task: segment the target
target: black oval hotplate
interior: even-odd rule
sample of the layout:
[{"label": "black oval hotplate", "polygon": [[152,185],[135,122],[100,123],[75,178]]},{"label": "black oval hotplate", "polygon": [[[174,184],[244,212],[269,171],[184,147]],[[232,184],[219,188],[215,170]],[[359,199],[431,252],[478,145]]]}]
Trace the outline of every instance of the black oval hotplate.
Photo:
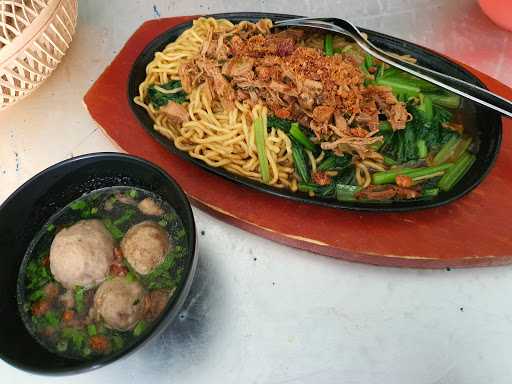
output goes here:
[{"label": "black oval hotplate", "polygon": [[[392,201],[375,203],[359,202],[342,202],[332,199],[311,198],[306,194],[293,192],[272,187],[231,173],[221,168],[214,168],[199,160],[192,157],[176,148],[173,143],[153,129],[153,122],[144,109],[134,103],[133,99],[138,93],[138,86],[145,78],[147,65],[154,57],[155,52],[161,51],[168,43],[173,41],[185,30],[191,26],[192,22],[187,22],[166,31],[149,43],[133,64],[129,79],[128,92],[129,103],[136,117],[148,133],[171,152],[207,170],[241,185],[292,200],[336,208],[355,210],[380,212],[399,211],[409,211],[440,206],[451,202],[463,196],[479,185],[492,167],[497,157],[501,141],[502,127],[500,114],[465,100],[462,111],[464,123],[472,125],[479,136],[480,145],[476,162],[466,176],[451,191],[443,193],[431,200]],[[409,42],[369,30],[362,29],[368,36],[370,41],[380,48],[400,54],[409,54],[416,58],[419,64],[461,79],[479,86],[486,87],[479,79],[460,66],[445,58],[429,50]],[[234,22],[245,20],[254,21],[266,17],[275,21],[299,16],[267,13],[226,13],[207,16],[229,19]]]}]

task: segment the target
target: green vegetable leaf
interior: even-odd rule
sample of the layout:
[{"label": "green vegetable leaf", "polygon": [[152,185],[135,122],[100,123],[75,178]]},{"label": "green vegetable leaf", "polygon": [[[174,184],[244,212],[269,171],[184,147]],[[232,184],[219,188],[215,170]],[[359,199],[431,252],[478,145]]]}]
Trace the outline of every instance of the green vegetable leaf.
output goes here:
[{"label": "green vegetable leaf", "polygon": [[[183,91],[172,93],[166,93],[162,92],[155,88],[155,85],[151,85],[148,89],[148,94],[149,100],[155,107],[159,108],[166,105],[168,102],[172,101],[177,103],[182,104],[188,101],[187,94]],[[181,88],[181,82],[178,80],[173,80],[169,82],[157,86],[161,88],[167,90],[171,90]]]},{"label": "green vegetable leaf", "polygon": [[286,133],[290,132],[292,122],[288,120],[282,119],[279,118],[273,115],[269,115],[268,117],[267,115],[267,126],[271,128],[276,128],[281,130]]}]

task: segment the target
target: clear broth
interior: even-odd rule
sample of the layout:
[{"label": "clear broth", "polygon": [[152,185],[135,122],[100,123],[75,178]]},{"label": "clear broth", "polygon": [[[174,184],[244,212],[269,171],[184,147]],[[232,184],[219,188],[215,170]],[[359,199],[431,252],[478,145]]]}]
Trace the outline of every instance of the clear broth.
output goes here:
[{"label": "clear broth", "polygon": [[[187,249],[187,234],[180,218],[169,204],[153,193],[139,188],[127,187],[112,187],[93,191],[72,202],[51,217],[34,238],[26,252],[18,278],[18,305],[26,327],[39,343],[52,352],[71,358],[80,359],[88,359],[119,352],[127,348],[148,331],[165,308],[160,309],[158,316],[152,316],[138,322],[132,330],[122,331],[111,329],[101,320],[91,319],[89,312],[93,304],[94,294],[101,284],[89,289],[75,287],[69,295],[73,296],[74,305],[70,308],[62,302],[62,297],[68,290],[53,278],[49,265],[49,250],[55,235],[63,228],[69,227],[81,220],[94,219],[101,220],[114,239],[115,248],[118,248],[124,234],[134,225],[143,221],[154,221],[167,231],[172,245],[163,262],[147,275],[141,276],[130,266],[126,259],[122,257],[123,277],[131,281],[136,280],[143,286],[146,295],[157,290],[162,290],[169,294],[165,306],[170,302],[176,289],[182,283]],[[150,198],[164,211],[163,215],[157,216],[144,215],[137,207],[137,203],[145,198]],[[52,300],[48,299],[45,288],[48,284],[54,284],[59,290]],[[106,342],[107,348],[96,349],[98,337]],[[65,311],[73,310],[74,316],[73,321],[66,320]],[[44,301],[49,302],[47,311],[40,315],[41,305],[45,306]],[[111,279],[116,273],[111,269],[107,278]]]}]

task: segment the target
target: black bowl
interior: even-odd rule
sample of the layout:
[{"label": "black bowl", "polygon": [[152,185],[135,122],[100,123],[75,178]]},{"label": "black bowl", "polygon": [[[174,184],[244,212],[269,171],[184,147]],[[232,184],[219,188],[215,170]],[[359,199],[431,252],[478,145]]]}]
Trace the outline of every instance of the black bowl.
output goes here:
[{"label": "black bowl", "polygon": [[[129,79],[128,92],[129,103],[133,112],[146,131],[171,152],[211,172],[244,186],[250,187],[263,192],[302,202],[337,208],[374,212],[409,211],[435,207],[449,203],[465,195],[481,183],[494,164],[501,144],[502,130],[501,118],[498,113],[470,102],[463,102],[463,119],[465,127],[476,131],[480,144],[476,162],[465,176],[451,191],[441,193],[436,198],[425,200],[397,201],[369,203],[365,202],[342,202],[332,199],[311,198],[306,193],[294,193],[290,191],[276,188],[233,174],[221,168],[212,167],[201,161],[177,149],[171,141],[153,129],[153,122],[145,110],[133,102],[133,98],[138,95],[139,84],[146,78],[146,66],[154,57],[155,52],[161,51],[168,43],[173,41],[185,30],[193,24],[188,22],[167,30],[148,44],[133,64]],[[479,86],[486,87],[481,81],[465,69],[444,57],[412,43],[373,31],[362,29],[368,36],[370,41],[380,48],[400,54],[409,54],[416,58],[419,64],[458,78]],[[254,21],[265,17],[276,21],[300,16],[268,13],[226,13],[207,16],[228,19],[235,23],[244,20]]]},{"label": "black bowl", "polygon": [[[165,329],[169,325],[181,308],[189,291],[195,272],[197,264],[195,223],[189,202],[178,184],[161,169],[142,159],[122,154],[112,153],[96,153],[73,158],[57,164],[39,173],[16,190],[0,207],[0,253],[2,260],[0,271],[0,357],[8,363],[23,370],[43,374],[62,374],[77,373],[106,365],[132,352]],[[127,349],[102,358],[84,361],[66,358],[50,352],[40,345],[28,332],[19,313],[17,301],[17,278],[21,263],[31,240],[49,218],[59,210],[85,193],[97,189],[112,186],[130,186],[139,187],[156,193],[171,204],[179,215],[187,232],[189,252],[183,263],[185,273],[183,279],[159,320],[155,321],[150,330]]]}]

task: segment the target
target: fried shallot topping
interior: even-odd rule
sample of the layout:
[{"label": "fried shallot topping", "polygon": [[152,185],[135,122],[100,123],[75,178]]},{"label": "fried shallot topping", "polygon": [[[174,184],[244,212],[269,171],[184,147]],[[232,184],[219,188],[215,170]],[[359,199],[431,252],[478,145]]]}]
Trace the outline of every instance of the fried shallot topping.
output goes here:
[{"label": "fried shallot topping", "polygon": [[[296,121],[309,128],[322,143],[322,148],[340,152],[357,153],[362,159],[370,144],[380,141],[382,137],[376,137],[379,127],[379,115],[385,115],[394,130],[403,129],[410,117],[403,102],[397,100],[389,87],[375,85],[365,86],[366,76],[352,56],[343,54],[325,56],[320,49],[302,46],[305,31],[295,29],[289,29],[276,33],[270,33],[271,23],[259,20],[258,24],[240,23],[231,30],[210,33],[198,56],[182,64],[179,70],[180,79],[184,90],[189,93],[199,85],[204,84],[213,106],[217,105],[227,109],[233,109],[236,101],[252,105],[265,104],[275,116]],[[177,119],[181,117],[173,110],[167,114]]]}]

